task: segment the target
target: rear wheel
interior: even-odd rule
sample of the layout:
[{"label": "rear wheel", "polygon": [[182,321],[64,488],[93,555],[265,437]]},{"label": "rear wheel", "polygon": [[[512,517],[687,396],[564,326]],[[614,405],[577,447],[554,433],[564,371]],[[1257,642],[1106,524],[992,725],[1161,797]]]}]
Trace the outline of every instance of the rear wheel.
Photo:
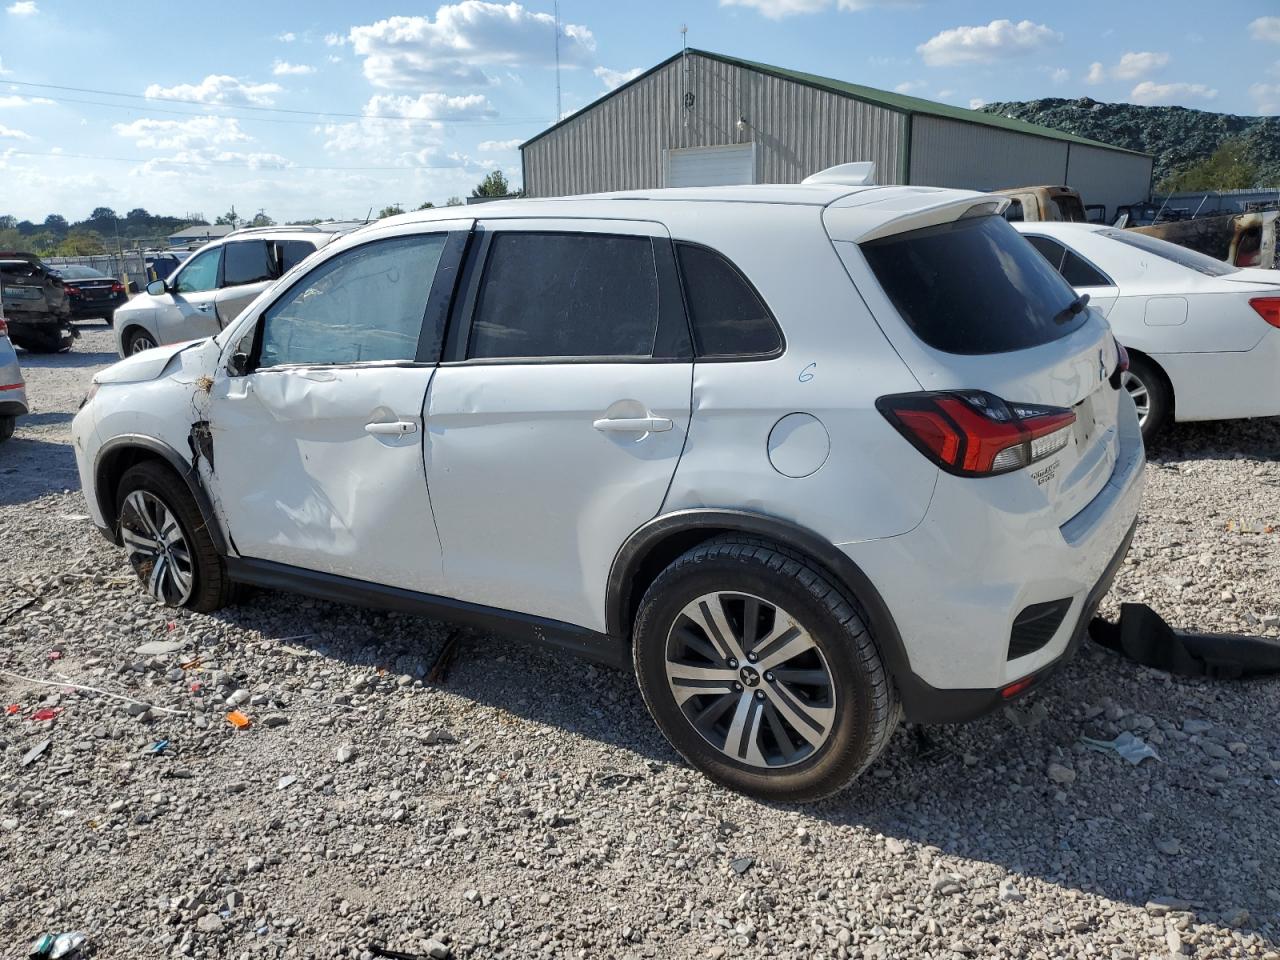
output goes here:
[{"label": "rear wheel", "polygon": [[1137,356],[1131,356],[1129,368],[1122,376],[1122,384],[1135,404],[1144,442],[1148,442],[1162,430],[1172,411],[1172,398],[1171,391],[1163,374],[1153,363]]},{"label": "rear wheel", "polygon": [[33,353],[59,353],[69,351],[73,346],[75,337],[74,333],[60,328],[49,328],[41,327],[34,330],[27,330],[17,336],[11,335],[10,339],[16,344]]},{"label": "rear wheel", "polygon": [[855,779],[882,752],[900,717],[896,695],[873,642],[855,605],[802,557],[770,543],[744,538],[721,538],[693,548],[660,574],[646,593],[636,620],[633,656],[641,692],[658,726],[681,755],[713,780],[758,797],[784,801],[811,801],[838,792]]},{"label": "rear wheel", "polygon": [[145,350],[154,348],[158,345],[154,336],[144,329],[135,327],[126,335],[125,348],[126,355],[132,356]]},{"label": "rear wheel", "polygon": [[216,610],[230,601],[231,589],[223,561],[209,536],[197,505],[183,482],[168,468],[156,462],[144,462],[128,469],[121,479],[117,496],[117,513],[121,537],[131,565],[149,594],[161,604],[206,612]]},{"label": "rear wheel", "polygon": [[16,417],[12,416],[0,416],[0,442],[10,439],[14,435],[16,424]]}]

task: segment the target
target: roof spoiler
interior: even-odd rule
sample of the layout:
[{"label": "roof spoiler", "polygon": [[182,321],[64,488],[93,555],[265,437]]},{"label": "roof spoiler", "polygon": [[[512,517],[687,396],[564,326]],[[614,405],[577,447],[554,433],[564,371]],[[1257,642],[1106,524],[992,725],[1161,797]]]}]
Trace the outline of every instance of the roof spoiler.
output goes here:
[{"label": "roof spoiler", "polygon": [[822,170],[803,179],[801,184],[828,184],[850,186],[866,186],[875,185],[875,164],[872,160],[841,164]]}]

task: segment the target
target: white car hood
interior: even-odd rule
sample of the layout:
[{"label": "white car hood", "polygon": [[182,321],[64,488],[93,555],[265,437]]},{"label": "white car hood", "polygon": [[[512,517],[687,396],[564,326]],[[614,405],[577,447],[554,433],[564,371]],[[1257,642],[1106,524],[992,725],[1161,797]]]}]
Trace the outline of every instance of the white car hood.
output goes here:
[{"label": "white car hood", "polygon": [[97,373],[93,378],[94,382],[100,384],[112,384],[138,382],[153,380],[160,376],[173,358],[178,354],[194,346],[209,342],[207,338],[203,340],[188,341],[156,347],[131,356],[112,365]]}]

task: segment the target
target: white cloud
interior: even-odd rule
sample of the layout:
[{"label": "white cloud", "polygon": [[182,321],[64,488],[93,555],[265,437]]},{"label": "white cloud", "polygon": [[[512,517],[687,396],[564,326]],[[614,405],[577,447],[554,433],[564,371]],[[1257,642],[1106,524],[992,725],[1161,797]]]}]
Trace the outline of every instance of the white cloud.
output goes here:
[{"label": "white cloud", "polygon": [[1133,88],[1129,98],[1135,103],[1145,105],[1165,105],[1187,100],[1213,100],[1219,92],[1202,84],[1179,82],[1159,84],[1152,81],[1143,81]]},{"label": "white cloud", "polygon": [[327,62],[331,64],[337,64],[342,62],[343,58],[339,56],[330,54],[326,58]]},{"label": "white cloud", "polygon": [[33,105],[50,105],[55,104],[53,100],[42,97],[26,97],[18,95],[0,95],[0,109],[7,108],[18,108]]},{"label": "white cloud", "polygon": [[1103,83],[1106,78],[1106,72],[1102,63],[1094,61],[1091,65],[1088,72],[1085,77],[1085,83],[1092,85],[1097,85]]},{"label": "white cloud", "polygon": [[1065,68],[1056,68],[1051,73],[1051,79],[1053,83],[1058,85],[1066,83],[1070,78],[1070,71]]},{"label": "white cloud", "polygon": [[292,32],[286,32],[279,34],[276,38],[277,40],[284,43],[292,43],[297,39],[296,34]]},{"label": "white cloud", "polygon": [[902,94],[909,94],[926,86],[923,81],[905,81],[898,84],[893,88],[895,92]]},{"label": "white cloud", "polygon": [[421,122],[454,119],[480,119],[496,114],[486,96],[478,94],[451,96],[438,92],[429,92],[415,97],[399,95],[374,95],[363,107],[364,120],[328,123],[315,128],[324,138],[324,148],[331,153],[356,153],[385,162],[423,165],[423,161],[413,159],[431,150],[433,157],[440,156],[439,122]]},{"label": "white cloud", "polygon": [[496,114],[487,97],[481,94],[451,96],[438,92],[421,93],[417,98],[404,95],[373,95],[361,111],[368,117],[388,117],[422,119],[438,119],[483,118]]},{"label": "white cloud", "polygon": [[641,67],[635,67],[628,70],[615,70],[598,65],[593,71],[594,75],[602,80],[606,88],[612,90],[638,76],[645,70]]},{"label": "white cloud", "polygon": [[293,64],[286,61],[276,60],[273,65],[272,73],[276,76],[307,75],[315,72],[315,67],[303,64]]},{"label": "white cloud", "polygon": [[969,108],[972,110],[977,110],[986,105],[986,101],[981,98],[971,98],[969,102]]},{"label": "white cloud", "polygon": [[281,87],[274,83],[255,84],[227,75],[208,75],[199,84],[180,84],[166,88],[156,84],[149,85],[144,92],[146,97],[153,99],[193,100],[202,103],[235,105],[239,104],[270,105],[274,102],[271,96],[282,91]]},{"label": "white cloud", "polygon": [[23,131],[0,124],[0,139],[10,139],[22,141],[30,141],[34,139],[31,135]]},{"label": "white cloud", "polygon": [[220,166],[239,169],[280,171],[293,166],[293,162],[278,154],[261,152],[247,153],[219,150],[215,148],[180,151],[169,157],[156,158],[145,162],[135,171],[143,174],[174,173],[190,174],[193,168],[198,169],[203,166],[214,167]]},{"label": "white cloud", "polygon": [[1280,84],[1256,83],[1249,88],[1249,92],[1254,99],[1259,114],[1267,115],[1280,114]]},{"label": "white cloud", "polygon": [[916,48],[926,64],[930,66],[947,66],[975,63],[990,63],[1005,58],[1030,54],[1062,41],[1062,35],[1048,26],[1025,20],[1015,23],[1006,19],[998,19],[984,26],[962,26],[942,31]]},{"label": "white cloud", "polygon": [[0,76],[3,76],[13,72],[12,71],[4,68],[3,65],[3,59],[4,58],[0,57]]},{"label": "white cloud", "polygon": [[117,123],[112,127],[117,135],[133,140],[138,147],[168,150],[187,150],[212,147],[230,143],[247,141],[251,139],[239,126],[239,121],[234,118],[214,116],[200,116],[187,120],[160,120],[145,118],[126,123]]},{"label": "white cloud", "polygon": [[[363,72],[373,85],[388,88],[410,88],[443,83],[486,84],[496,82],[486,69],[552,65],[556,61],[552,34],[555,22],[551,14],[533,12],[514,2],[504,5],[474,0],[439,6],[434,19],[423,16],[394,16],[371,24],[352,27],[348,37],[356,54],[364,58]],[[561,24],[560,60],[565,67],[586,66],[592,61],[596,42],[590,30],[582,25]]]},{"label": "white cloud", "polygon": [[519,147],[523,140],[519,138],[499,141],[488,140],[482,141],[477,144],[477,149],[481,152],[506,152],[514,150]]},{"label": "white cloud", "polygon": [[1277,43],[1280,43],[1280,16],[1262,16],[1252,21],[1249,25],[1250,34],[1254,39]]},{"label": "white cloud", "polygon": [[329,33],[324,38],[324,43],[328,46],[342,46],[346,44],[347,40],[345,36],[334,33]]},{"label": "white cloud", "polygon": [[1116,66],[1110,71],[1113,78],[1121,80],[1135,80],[1145,76],[1156,70],[1166,66],[1170,60],[1170,54],[1162,52],[1125,52]]},{"label": "white cloud", "polygon": [[[720,6],[739,6],[757,10],[762,15],[770,19],[780,19],[794,15],[818,13],[826,10],[833,6],[833,0],[720,0]],[[834,6],[841,11],[858,11],[876,7],[902,7],[917,6],[922,0],[834,0]]]},{"label": "white cloud", "polygon": [[15,16],[32,16],[38,13],[37,3],[32,0],[17,0],[5,8],[6,12]]}]

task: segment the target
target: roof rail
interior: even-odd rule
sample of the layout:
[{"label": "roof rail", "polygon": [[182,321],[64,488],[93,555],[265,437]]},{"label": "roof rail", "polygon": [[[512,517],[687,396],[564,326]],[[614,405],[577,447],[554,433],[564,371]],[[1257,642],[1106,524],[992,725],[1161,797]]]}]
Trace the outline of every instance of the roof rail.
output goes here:
[{"label": "roof rail", "polygon": [[829,184],[851,186],[867,186],[875,184],[875,163],[871,160],[837,165],[823,170],[803,179],[801,184]]},{"label": "roof rail", "polygon": [[260,233],[265,232],[326,232],[313,225],[274,225],[272,226],[248,226],[235,229],[224,235],[223,239],[245,233],[254,232]]}]

